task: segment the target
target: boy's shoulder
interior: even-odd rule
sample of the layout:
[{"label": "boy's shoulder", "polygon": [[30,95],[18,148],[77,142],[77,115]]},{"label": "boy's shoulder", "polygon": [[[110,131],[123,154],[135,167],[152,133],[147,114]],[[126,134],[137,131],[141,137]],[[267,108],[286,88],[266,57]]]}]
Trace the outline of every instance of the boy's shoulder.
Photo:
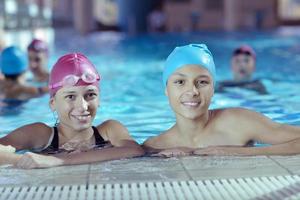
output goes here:
[{"label": "boy's shoulder", "polygon": [[171,130],[166,130],[168,131],[163,132],[158,135],[147,139],[143,144],[143,146],[152,148],[157,149],[164,149],[168,147],[172,141],[172,135],[170,131]]}]

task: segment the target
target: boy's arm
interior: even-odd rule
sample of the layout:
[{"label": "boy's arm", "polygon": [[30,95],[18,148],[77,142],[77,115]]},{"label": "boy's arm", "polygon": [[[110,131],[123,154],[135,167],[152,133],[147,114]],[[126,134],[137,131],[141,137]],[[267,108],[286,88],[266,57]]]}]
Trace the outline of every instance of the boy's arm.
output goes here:
[{"label": "boy's arm", "polygon": [[157,144],[157,141],[164,140],[163,138],[158,138],[162,136],[161,135],[156,137],[148,139],[144,142],[142,146],[146,153],[152,155],[150,156],[159,157],[168,157],[185,156],[189,155],[196,149],[187,147],[181,147],[169,148],[165,146],[164,144],[165,148],[161,148],[157,147],[162,145]]},{"label": "boy's arm", "polygon": [[194,151],[193,150],[193,155],[218,155],[227,156],[225,155],[232,156],[244,156],[265,155],[292,155],[299,154],[300,152],[300,138],[284,143],[262,147],[250,147],[228,146],[213,146],[205,148],[200,148]]},{"label": "boy's arm", "polygon": [[300,127],[283,124],[278,123],[271,120],[265,116],[261,114],[251,111],[244,109],[233,109],[231,114],[235,115],[234,123],[227,123],[227,126],[235,127],[235,134],[231,136],[239,137],[243,137],[247,143],[247,141],[256,141],[268,144],[270,145],[263,147],[254,147],[232,146],[213,146],[205,148],[201,148],[194,151],[195,154],[200,155],[287,155],[300,154]]}]

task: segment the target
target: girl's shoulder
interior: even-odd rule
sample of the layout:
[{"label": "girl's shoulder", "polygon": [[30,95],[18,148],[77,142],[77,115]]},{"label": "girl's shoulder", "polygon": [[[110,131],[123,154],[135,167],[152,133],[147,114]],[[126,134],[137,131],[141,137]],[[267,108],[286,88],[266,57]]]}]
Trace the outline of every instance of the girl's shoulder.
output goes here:
[{"label": "girl's shoulder", "polygon": [[129,139],[130,137],[129,133],[126,127],[121,123],[119,121],[110,119],[110,120],[105,121],[97,126],[96,127],[101,135],[104,139],[112,142],[113,141],[123,139]]},{"label": "girl's shoulder", "polygon": [[99,131],[104,131],[104,132],[109,130],[113,130],[126,129],[124,125],[118,121],[117,120],[109,119],[111,120],[107,120],[96,126]]}]

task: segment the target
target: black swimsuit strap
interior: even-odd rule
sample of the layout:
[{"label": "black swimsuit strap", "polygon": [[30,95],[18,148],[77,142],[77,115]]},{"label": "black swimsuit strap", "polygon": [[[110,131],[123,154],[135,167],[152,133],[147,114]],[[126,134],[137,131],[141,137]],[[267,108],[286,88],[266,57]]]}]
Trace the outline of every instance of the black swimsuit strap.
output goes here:
[{"label": "black swimsuit strap", "polygon": [[58,151],[59,149],[59,140],[58,129],[56,126],[52,128],[54,128],[54,135],[51,143],[50,146],[52,146],[52,147],[54,151]]},{"label": "black swimsuit strap", "polygon": [[97,128],[93,126],[92,127],[94,132],[95,144],[96,145],[104,144],[102,143],[105,142],[105,141],[101,135],[100,134]]}]

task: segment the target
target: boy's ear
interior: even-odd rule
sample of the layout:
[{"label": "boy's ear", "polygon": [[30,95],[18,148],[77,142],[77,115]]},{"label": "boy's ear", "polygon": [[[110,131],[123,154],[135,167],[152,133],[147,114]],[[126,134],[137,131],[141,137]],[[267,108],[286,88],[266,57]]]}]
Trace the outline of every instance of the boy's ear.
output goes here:
[{"label": "boy's ear", "polygon": [[167,88],[166,86],[164,93],[165,91],[165,94],[168,98],[168,93]]}]

